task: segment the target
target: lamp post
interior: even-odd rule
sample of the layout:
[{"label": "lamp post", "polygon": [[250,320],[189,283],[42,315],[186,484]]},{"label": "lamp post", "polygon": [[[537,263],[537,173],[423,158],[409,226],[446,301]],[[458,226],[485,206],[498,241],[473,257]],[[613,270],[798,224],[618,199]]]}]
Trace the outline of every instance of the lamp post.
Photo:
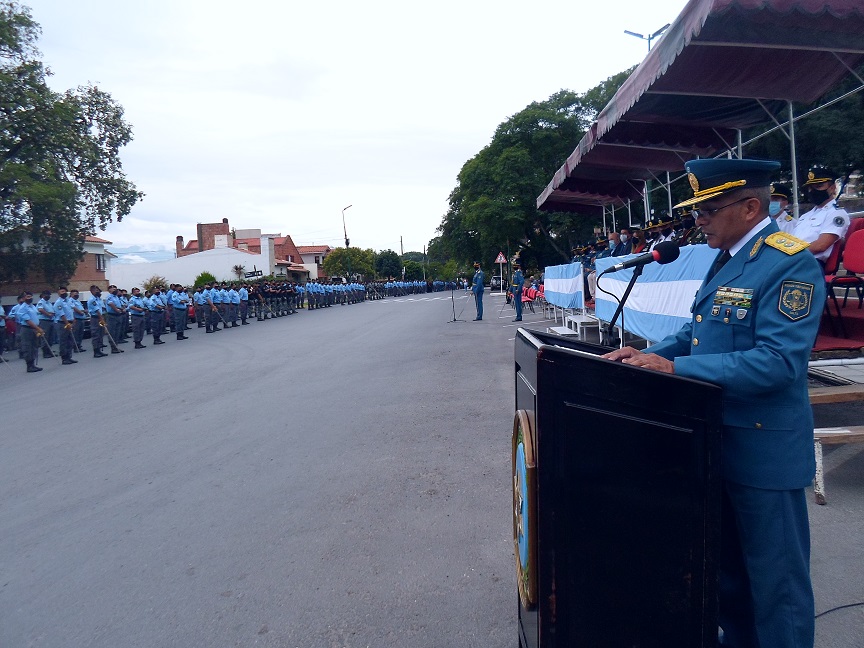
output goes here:
[{"label": "lamp post", "polygon": [[624,30],[624,33],[638,38],[647,41],[648,45],[648,49],[650,53],[652,40],[660,36],[670,25],[668,23],[653,33],[647,36],[627,30]]},{"label": "lamp post", "polygon": [[343,232],[345,240],[345,245],[346,249],[349,248],[349,240],[347,236],[347,231],[345,225],[345,211],[353,205],[348,205],[347,207],[343,208],[342,212],[343,226]]}]

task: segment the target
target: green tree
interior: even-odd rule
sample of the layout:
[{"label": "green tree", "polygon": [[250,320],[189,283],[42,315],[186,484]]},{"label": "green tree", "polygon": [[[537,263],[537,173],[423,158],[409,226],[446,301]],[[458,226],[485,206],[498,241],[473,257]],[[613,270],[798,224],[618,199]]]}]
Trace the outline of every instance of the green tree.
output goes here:
[{"label": "green tree", "polygon": [[380,252],[377,256],[375,264],[375,268],[378,276],[383,278],[396,277],[400,276],[402,264],[398,254],[392,250],[388,249]]},{"label": "green tree", "polygon": [[210,272],[205,271],[198,274],[193,284],[195,288],[202,286],[206,284],[212,284],[216,281],[216,277]]},{"label": "green tree", "polygon": [[554,173],[571,152],[599,111],[630,74],[629,70],[611,77],[583,95],[563,89],[545,101],[533,103],[498,126],[490,144],[463,165],[449,199],[449,208],[438,229],[440,235],[429,244],[429,255],[437,260],[455,259],[463,263],[479,260],[489,263],[501,251],[524,249],[524,255],[542,264],[569,260],[571,247],[581,238],[587,238],[597,218],[593,215],[542,212],[536,209],[536,199]]},{"label": "green tree", "polygon": [[152,293],[156,287],[168,286],[168,281],[164,276],[154,275],[147,279],[143,283],[143,289]]},{"label": "green tree", "polygon": [[244,276],[245,270],[245,266],[239,264],[232,266],[232,272],[236,276],[238,280],[242,280]]},{"label": "green tree", "polygon": [[85,86],[60,94],[49,89],[45,80],[49,73],[39,60],[35,44],[41,29],[32,19],[29,9],[12,0],[0,0],[0,280],[22,278],[31,271],[42,272],[49,281],[65,281],[73,272],[83,253],[84,237],[106,227],[114,219],[120,221],[143,196],[125,176],[119,156],[119,150],[132,139],[131,127],[123,120],[123,109],[105,92],[94,86]]},{"label": "green tree", "polygon": [[405,269],[405,281],[423,280],[424,274],[423,264],[412,260],[406,260],[402,262]]},{"label": "green tree", "polygon": [[408,260],[417,262],[422,263],[425,261],[426,257],[423,252],[411,251],[405,252],[402,256],[402,261]]},{"label": "green tree", "polygon": [[325,273],[329,276],[341,276],[353,278],[357,276],[366,277],[373,277],[375,270],[375,252],[370,249],[363,250],[359,248],[337,248],[330,252],[324,260],[323,265]]}]

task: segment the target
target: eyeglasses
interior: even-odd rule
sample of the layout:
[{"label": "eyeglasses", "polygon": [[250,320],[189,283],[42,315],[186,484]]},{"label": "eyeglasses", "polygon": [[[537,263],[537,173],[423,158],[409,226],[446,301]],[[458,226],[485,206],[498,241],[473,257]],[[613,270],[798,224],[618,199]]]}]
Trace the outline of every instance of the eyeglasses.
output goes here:
[{"label": "eyeglasses", "polygon": [[716,213],[734,205],[753,198],[752,195],[714,209],[694,208],[692,211],[693,218],[706,217],[712,218]]}]

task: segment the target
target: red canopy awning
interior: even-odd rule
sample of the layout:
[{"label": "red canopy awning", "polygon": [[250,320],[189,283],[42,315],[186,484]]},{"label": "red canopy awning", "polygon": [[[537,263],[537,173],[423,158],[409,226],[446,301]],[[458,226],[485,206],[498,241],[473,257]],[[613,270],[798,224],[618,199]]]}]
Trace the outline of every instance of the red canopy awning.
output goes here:
[{"label": "red canopy awning", "polygon": [[[645,59],[614,96],[537,200],[538,209],[575,212],[584,204],[618,203],[633,198],[633,187],[658,171],[682,171],[686,160],[733,148],[737,131],[771,120],[769,115],[779,115],[789,101],[812,104],[864,62],[864,4],[859,0],[691,0]],[[567,180],[601,178],[604,185],[593,190],[591,183],[581,183],[578,190],[570,189]]]}]

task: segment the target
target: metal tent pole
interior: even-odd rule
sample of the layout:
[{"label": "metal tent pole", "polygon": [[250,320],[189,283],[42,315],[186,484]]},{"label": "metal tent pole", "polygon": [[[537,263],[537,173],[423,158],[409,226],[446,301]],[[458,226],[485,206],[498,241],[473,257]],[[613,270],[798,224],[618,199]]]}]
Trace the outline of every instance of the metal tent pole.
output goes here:
[{"label": "metal tent pole", "polygon": [[672,204],[671,183],[670,173],[667,170],[666,175],[666,180],[667,180],[666,184],[668,203],[668,212],[669,218],[672,218],[673,210]]},{"label": "metal tent pole", "polygon": [[793,198],[793,214],[796,219],[800,216],[799,196],[798,177],[796,153],[795,131],[793,105],[790,100],[788,104],[790,149],[791,161],[792,184]]}]

